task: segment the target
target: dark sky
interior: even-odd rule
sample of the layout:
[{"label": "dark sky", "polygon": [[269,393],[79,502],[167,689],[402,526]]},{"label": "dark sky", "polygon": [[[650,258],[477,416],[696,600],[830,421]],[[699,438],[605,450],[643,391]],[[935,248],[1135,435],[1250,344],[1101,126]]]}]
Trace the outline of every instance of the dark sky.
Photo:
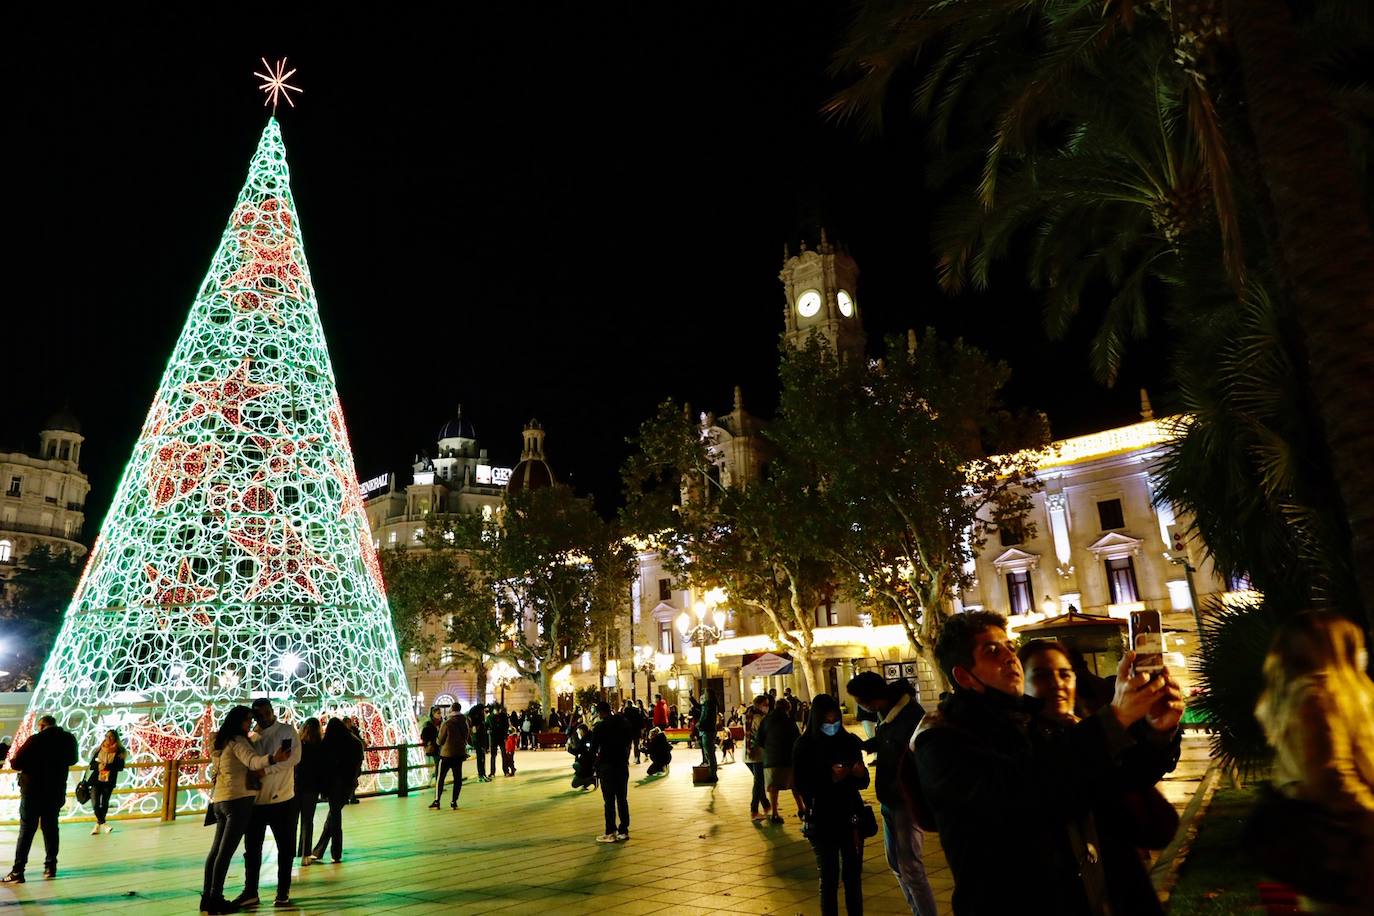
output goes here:
[{"label": "dark sky", "polygon": [[824,225],[850,248],[862,272],[857,296],[870,338],[924,325],[971,339],[1015,367],[1008,400],[1048,411],[1056,435],[1070,435],[1136,419],[1141,359],[1110,392],[1090,380],[1083,337],[1051,344],[1041,330],[1039,302],[1009,269],[993,294],[949,300],[936,289],[927,233],[934,201],[925,189],[919,128],[898,114],[887,137],[867,141],[816,113],[832,87],[825,69],[847,18],[841,3],[759,2],[722,4],[562,4],[481,20],[473,9],[356,15],[330,3],[264,23],[258,7],[156,15],[104,12],[73,22],[74,8],[12,20],[3,66],[8,90],[6,289],[0,302],[0,443],[33,447],[43,418],[69,398],[88,439],[82,464],[94,483],[86,535],[93,537],[242,182],[266,114],[252,76],[260,56],[289,55],[305,94],[281,116],[307,253],[361,476],[404,467],[460,401],[498,463],[516,459],[524,420],[541,418],[554,470],[606,507],[616,502],[625,438],[665,395],[727,411],[735,383],[758,414],[772,409],[782,306],[781,249]]}]

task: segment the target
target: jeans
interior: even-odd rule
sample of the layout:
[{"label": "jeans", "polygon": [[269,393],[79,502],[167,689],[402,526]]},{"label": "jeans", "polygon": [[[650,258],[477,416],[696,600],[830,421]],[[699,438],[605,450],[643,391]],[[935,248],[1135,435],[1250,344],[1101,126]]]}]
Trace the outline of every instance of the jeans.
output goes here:
[{"label": "jeans", "polygon": [[714,736],[709,736],[702,734],[702,745],[704,765],[708,766],[710,770],[710,779],[715,780],[717,775],[716,742]]},{"label": "jeans", "polygon": [[262,856],[262,849],[267,829],[271,828],[277,850],[277,885],[276,894],[279,899],[289,898],[295,847],[298,812],[295,798],[282,802],[254,806],[248,828],[244,836],[244,869],[245,893],[256,895],[259,889],[259,878]]},{"label": "jeans", "polygon": [[845,890],[846,913],[850,916],[862,916],[863,909],[862,888],[862,850],[856,844],[853,832],[848,824],[841,824],[835,829],[824,828],[820,825],[814,825],[815,834],[810,840],[814,851],[820,875],[819,881],[821,912],[824,916],[838,916],[838,885],[842,879]]},{"label": "jeans", "polygon": [[205,863],[202,896],[212,899],[223,896],[224,883],[233,856],[248,827],[254,809],[254,796],[246,796],[241,798],[213,803],[213,808],[216,818],[215,835]]},{"label": "jeans", "polygon": [[300,804],[299,833],[297,845],[297,855],[303,857],[311,853],[314,836],[314,821],[318,799],[318,793],[314,790],[307,792],[304,796],[298,795],[297,800]]},{"label": "jeans", "polygon": [[45,849],[45,867],[56,867],[59,848],[58,818],[66,797],[58,795],[42,798],[21,794],[19,810],[20,829],[16,844],[13,872],[22,874],[26,866],[33,839],[41,827]]},{"label": "jeans", "polygon": [[348,791],[330,791],[328,802],[328,814],[323,829],[312,853],[315,858],[322,858],[327,844],[334,860],[342,859],[343,840],[342,819],[343,808],[348,804]]},{"label": "jeans", "polygon": [[484,780],[486,777],[486,749],[480,747],[476,749],[476,764],[479,780]]},{"label": "jeans", "polygon": [[451,804],[456,805],[461,790],[462,778],[462,769],[463,759],[459,757],[440,757],[435,800],[440,802],[443,794],[446,776],[451,773],[453,775]]},{"label": "jeans", "polygon": [[913,916],[936,916],[936,906],[923,861],[923,846],[924,832],[913,821],[904,808],[891,808],[883,804],[880,808],[882,816],[884,845],[888,864],[896,876]]},{"label": "jeans", "polygon": [[105,824],[112,795],[116,783],[112,779],[108,782],[93,780],[91,784],[92,797],[91,801],[94,814],[98,824]]},{"label": "jeans", "polygon": [[770,805],[764,787],[764,767],[762,762],[746,762],[753,775],[753,784],[750,807],[751,814],[756,814],[761,809],[768,812]]},{"label": "jeans", "polygon": [[627,794],[629,774],[627,770],[622,772],[599,774],[601,792],[603,797],[605,828],[605,834],[617,833],[616,815],[619,814],[619,832],[628,834],[630,822]]}]

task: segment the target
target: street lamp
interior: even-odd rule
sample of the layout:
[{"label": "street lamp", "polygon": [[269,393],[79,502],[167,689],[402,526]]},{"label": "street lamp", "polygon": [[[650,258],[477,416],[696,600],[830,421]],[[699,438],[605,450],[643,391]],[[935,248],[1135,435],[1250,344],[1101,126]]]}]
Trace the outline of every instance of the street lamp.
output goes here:
[{"label": "street lamp", "polygon": [[705,650],[707,645],[713,644],[719,640],[723,633],[726,616],[724,612],[714,606],[718,601],[723,600],[723,592],[719,589],[712,589],[701,599],[694,603],[693,610],[696,619],[694,624],[691,613],[684,611],[677,617],[676,625],[681,635],[699,649],[701,674],[698,690],[704,693],[707,670]]},{"label": "street lamp", "polygon": [[631,673],[632,699],[636,699],[637,680],[636,673],[641,671],[646,677],[646,691],[648,691],[652,681],[653,674],[656,669],[656,653],[651,645],[633,646],[633,653],[634,667]]},{"label": "street lamp", "polygon": [[498,660],[491,667],[489,671],[489,677],[492,683],[500,689],[500,705],[504,710],[505,704],[505,691],[507,687],[519,678],[518,673],[511,664],[503,660]]}]

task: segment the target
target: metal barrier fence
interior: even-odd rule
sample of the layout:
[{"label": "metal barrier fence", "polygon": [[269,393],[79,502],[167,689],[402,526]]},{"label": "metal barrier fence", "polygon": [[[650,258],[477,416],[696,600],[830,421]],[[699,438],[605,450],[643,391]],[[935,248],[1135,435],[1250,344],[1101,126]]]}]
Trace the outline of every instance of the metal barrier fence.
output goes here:
[{"label": "metal barrier fence", "polygon": [[[210,761],[206,758],[188,758],[174,761],[137,762],[127,764],[121,777],[123,783],[113,790],[107,821],[157,818],[173,822],[178,816],[203,815],[209,804],[209,791],[212,787],[207,770]],[[423,748],[418,744],[401,744],[365,748],[365,761],[371,759],[387,765],[361,770],[357,797],[372,797],[386,795],[407,796],[411,790],[431,785],[435,776],[433,759],[408,752]],[[69,767],[66,804],[60,818],[68,822],[94,821],[91,805],[77,802],[74,793],[76,785],[90,770],[88,765]],[[18,791],[0,792],[0,809],[17,812]],[[18,825],[16,816],[0,817],[0,826]],[[12,787],[14,773],[7,769],[4,774]]]}]

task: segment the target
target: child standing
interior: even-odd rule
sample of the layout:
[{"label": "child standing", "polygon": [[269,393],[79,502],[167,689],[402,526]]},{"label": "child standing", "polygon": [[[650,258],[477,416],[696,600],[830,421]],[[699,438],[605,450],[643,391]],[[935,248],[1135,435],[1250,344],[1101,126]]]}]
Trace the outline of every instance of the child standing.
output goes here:
[{"label": "child standing", "polygon": [[514,764],[515,754],[519,740],[519,735],[514,728],[510,730],[505,742],[505,753],[503,757],[503,772],[505,776],[513,776],[517,772]]}]

